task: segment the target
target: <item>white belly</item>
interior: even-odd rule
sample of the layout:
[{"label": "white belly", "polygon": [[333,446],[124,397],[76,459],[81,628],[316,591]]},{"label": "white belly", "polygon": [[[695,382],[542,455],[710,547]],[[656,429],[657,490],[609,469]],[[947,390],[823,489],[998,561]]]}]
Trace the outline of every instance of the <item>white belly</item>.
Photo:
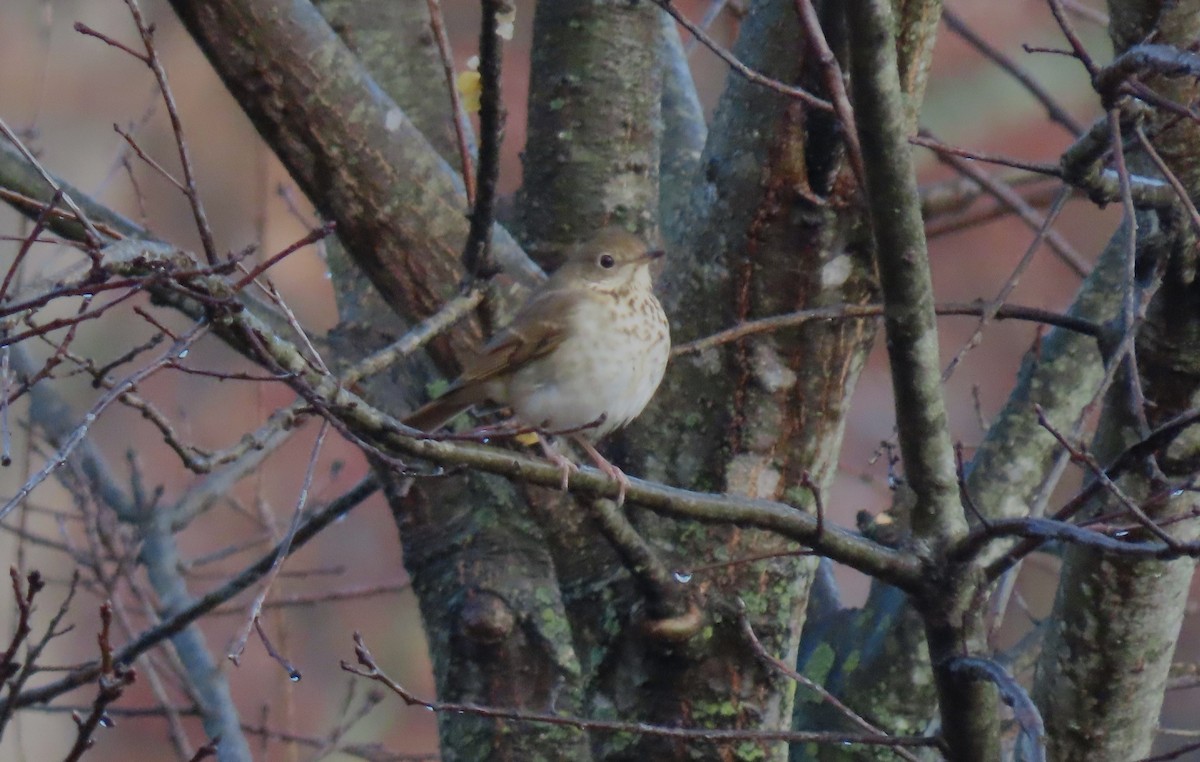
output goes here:
[{"label": "white belly", "polygon": [[507,400],[520,420],[549,432],[569,431],[602,422],[579,432],[582,437],[597,439],[626,424],[643,411],[662,380],[668,359],[670,344],[668,331],[645,318],[662,316],[661,305],[648,293],[637,298],[634,308],[615,309],[611,299],[587,300],[574,311],[571,335],[548,356],[531,363],[510,379]]}]

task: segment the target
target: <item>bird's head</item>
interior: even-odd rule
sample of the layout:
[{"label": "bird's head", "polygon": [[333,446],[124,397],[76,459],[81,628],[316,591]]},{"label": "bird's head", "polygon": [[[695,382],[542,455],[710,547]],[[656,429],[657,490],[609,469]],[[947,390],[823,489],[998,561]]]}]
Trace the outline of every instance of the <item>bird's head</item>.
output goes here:
[{"label": "bird's head", "polygon": [[583,282],[605,289],[632,283],[642,278],[649,284],[649,265],[664,254],[663,250],[651,247],[642,238],[619,227],[606,227],[590,238],[574,246],[568,251],[567,258],[555,277],[574,282]]}]

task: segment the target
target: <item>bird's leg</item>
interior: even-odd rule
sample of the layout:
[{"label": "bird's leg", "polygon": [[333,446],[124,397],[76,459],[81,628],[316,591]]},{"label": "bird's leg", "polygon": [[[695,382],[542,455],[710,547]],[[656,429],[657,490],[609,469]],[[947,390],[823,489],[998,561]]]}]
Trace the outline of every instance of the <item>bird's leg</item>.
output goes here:
[{"label": "bird's leg", "polygon": [[616,502],[617,508],[622,506],[630,483],[628,478],[620,468],[613,464],[600,454],[588,440],[581,436],[576,436],[575,440],[581,445],[595,464],[603,473],[617,481],[618,485],[618,494]]},{"label": "bird's leg", "polygon": [[549,460],[560,469],[561,477],[561,489],[565,492],[568,487],[568,480],[571,473],[578,472],[578,466],[567,457],[556,450],[553,445],[546,436],[538,435],[538,441],[545,456]]},{"label": "bird's leg", "polygon": [[497,423],[480,425],[465,433],[462,437],[477,441],[485,442],[491,438],[500,438],[518,436],[524,431],[528,431],[528,429],[520,426],[514,419],[508,418]]}]

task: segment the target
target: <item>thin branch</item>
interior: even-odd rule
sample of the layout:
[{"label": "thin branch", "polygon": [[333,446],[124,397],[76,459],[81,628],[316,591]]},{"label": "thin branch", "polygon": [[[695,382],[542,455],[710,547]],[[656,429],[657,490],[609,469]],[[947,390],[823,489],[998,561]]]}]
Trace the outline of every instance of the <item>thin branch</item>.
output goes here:
[{"label": "thin branch", "polygon": [[[29,572],[23,586],[21,574],[16,566],[11,566],[9,570],[13,594],[17,608],[17,621],[8,647],[0,659],[0,685],[9,685],[10,695],[15,695],[20,689],[20,681],[9,681],[23,671],[28,671],[33,665],[32,659],[28,657],[25,665],[18,665],[16,658],[17,651],[32,633],[31,617],[33,610],[33,604],[38,594],[45,586],[45,581],[37,570]],[[11,715],[10,702],[6,702],[0,709],[0,731],[1,735]]]},{"label": "thin branch", "polygon": [[149,66],[149,58],[143,53],[139,53],[123,43],[88,26],[81,22],[76,22],[73,26],[74,31],[83,35],[93,37],[102,41],[110,46],[122,51],[145,64]]},{"label": "thin branch", "polygon": [[1048,0],[1051,11],[1063,34],[1067,40],[1075,57],[1082,63],[1092,80],[1096,79],[1099,69],[1092,59],[1082,42],[1074,30],[1063,8],[1062,0]]},{"label": "thin branch", "polygon": [[482,18],[479,47],[481,88],[479,120],[481,140],[476,178],[477,193],[471,209],[469,231],[462,258],[466,276],[467,291],[480,280],[495,274],[497,270],[491,259],[491,233],[494,222],[501,147],[505,117],[500,86],[501,80],[502,46],[498,31],[497,17],[502,8],[510,5],[510,0],[482,0]]},{"label": "thin branch", "polygon": [[835,112],[833,104],[810,93],[802,88],[796,87],[766,76],[749,68],[730,52],[721,46],[673,5],[671,0],[653,0],[653,2],[669,14],[698,40],[721,59],[736,73],[749,81],[763,86],[787,96],[801,100],[810,106],[823,111]]},{"label": "thin branch", "polygon": [[1052,231],[1052,227],[1070,196],[1070,189],[1064,186],[1048,211],[1034,238],[1028,246],[1023,256],[992,300],[988,302],[977,326],[971,337],[959,350],[947,365],[942,376],[943,382],[948,381],[956,368],[970,350],[978,346],[982,339],[985,328],[996,316],[1006,300],[1019,283],[1021,277],[1033,261],[1034,256]]},{"label": "thin branch", "polygon": [[1050,177],[1059,177],[1061,173],[1059,165],[1040,162],[1027,161],[1007,156],[962,148],[946,144],[935,139],[926,133],[907,138],[909,142],[932,150],[939,154],[951,155],[976,161],[984,162],[1026,171]]},{"label": "thin branch", "polygon": [[[1114,530],[1123,537],[1117,537],[1060,520],[1048,518],[1023,517],[1007,519],[991,519],[988,528],[978,528],[951,549],[949,556],[955,560],[971,558],[993,542],[1007,538],[1025,538],[1036,549],[1049,541],[1076,545],[1121,558],[1164,561],[1182,558],[1200,558],[1200,542],[1184,543],[1176,542],[1172,545],[1157,541],[1124,539],[1131,533],[1125,528]],[[994,564],[986,570],[985,578],[990,580],[995,578],[1006,569],[993,570]]]},{"label": "thin branch", "polygon": [[818,486],[812,479],[807,470],[802,472],[798,485],[808,490],[812,496],[814,512],[816,517],[816,533],[818,542],[824,531],[825,513],[823,500]]},{"label": "thin branch", "polygon": [[[884,315],[883,305],[866,305],[844,304],[799,311],[792,313],[749,321],[709,336],[679,345],[672,349],[672,358],[704,351],[720,345],[762,333],[767,333],[797,326],[815,320],[878,318]],[[998,320],[1012,319],[1056,326],[1101,340],[1109,338],[1105,328],[1093,322],[1067,314],[1051,312],[1037,308],[1014,305],[1003,305],[996,310],[994,318]],[[946,303],[935,307],[936,314],[944,316],[984,316],[988,307],[983,301],[969,303]]]},{"label": "thin branch", "polygon": [[[767,652],[754,631],[747,615],[745,603],[739,598],[738,602],[739,616],[742,632],[750,644],[757,657],[779,673],[803,686],[817,695],[820,700],[828,704],[844,717],[868,734],[887,736],[888,734],[877,727],[846,705],[823,686],[794,669],[784,661]],[[898,756],[911,762],[917,762],[917,757],[905,749],[897,748],[892,751]]]},{"label": "thin branch", "polygon": [[[986,192],[1013,210],[1024,223],[1038,234],[1038,241],[1044,239],[1064,264],[1082,278],[1090,271],[1090,264],[1056,231],[1049,226],[1058,213],[1056,211],[1043,217],[1013,189],[1001,180],[990,175],[956,153],[941,150],[943,144],[933,144],[915,139],[918,144],[935,148],[935,154],[939,160],[975,182]],[[1070,188],[1060,188],[1050,206],[1054,209],[1060,211],[1070,196]]]},{"label": "thin branch", "polygon": [[113,128],[126,142],[128,146],[132,149],[136,156],[153,169],[161,176],[183,193],[187,195],[187,187],[156,160],[144,152],[133,136],[118,125],[114,123]]},{"label": "thin branch", "polygon": [[199,195],[195,179],[193,166],[179,113],[162,64],[153,41],[153,31],[146,23],[136,0],[125,0],[146,50],[145,62],[153,72],[166,106],[184,175],[185,195],[189,202],[207,260],[212,265],[219,264],[219,258],[211,229]]},{"label": "thin branch", "polygon": [[53,209],[63,197],[62,190],[56,190],[53,197],[37,216],[29,233],[24,239],[17,253],[9,267],[0,286],[0,305],[7,300],[9,289],[25,258],[40,234],[45,228]]},{"label": "thin branch", "polygon": [[1138,240],[1138,227],[1137,210],[1132,196],[1130,174],[1125,155],[1120,110],[1116,107],[1108,109],[1108,119],[1112,149],[1113,163],[1120,182],[1120,196],[1124,217],[1124,229],[1126,233],[1126,247],[1123,307],[1120,317],[1120,327],[1125,337],[1115,358],[1125,369],[1126,386],[1119,400],[1125,403],[1131,421],[1136,422],[1137,434],[1143,436],[1151,430],[1146,413],[1147,404],[1141,385],[1141,377],[1137,367],[1137,345],[1135,339],[1139,320],[1139,284],[1137,274]]},{"label": "thin branch", "polygon": [[[309,607],[325,603],[338,603],[406,592],[412,589],[412,582],[406,581],[342,589],[325,592],[291,596],[283,598],[276,598],[266,601],[262,607],[264,611],[276,609]],[[241,614],[244,610],[239,607],[225,607],[213,611],[211,616],[219,616]]]},{"label": "thin branch", "polygon": [[1143,758],[1137,762],[1167,762],[1185,757],[1200,749],[1200,740],[1163,753]]},{"label": "thin branch", "polygon": [[1200,214],[1188,193],[1182,182],[1166,163],[1147,137],[1141,124],[1137,122],[1134,126],[1134,131],[1140,146],[1175,192],[1179,202],[1187,213],[1192,225],[1194,234],[1200,237]]},{"label": "thin branch", "polygon": [[1059,124],[1076,136],[1082,134],[1086,128],[1059,104],[1049,92],[1023,68],[1008,56],[993,46],[974,30],[956,13],[948,7],[943,7],[942,19],[950,30],[959,36],[983,56],[990,60],[1015,79],[1045,108],[1050,119]]},{"label": "thin branch", "polygon": [[1070,455],[1071,460],[1086,466],[1094,478],[1100,482],[1104,489],[1111,493],[1143,527],[1169,547],[1177,548],[1181,543],[1164,530],[1143,511],[1130,497],[1126,495],[1092,456],[1081,448],[1074,445],[1050,423],[1041,407],[1035,405],[1039,424],[1051,434]]},{"label": "thin branch", "polygon": [[82,441],[100,414],[122,395],[131,390],[147,378],[161,370],[181,352],[189,347],[208,331],[206,325],[198,324],[158,359],[132,374],[116,385],[107,393],[85,414],[83,422],[63,441],[51,459],[39,472],[30,477],[0,509],[0,522],[15,507],[23,501],[52,473],[64,464],[71,453]]},{"label": "thin branch", "polygon": [[703,625],[704,619],[675,574],[665,564],[654,549],[639,533],[620,508],[612,500],[598,499],[587,503],[599,529],[609,542],[633,577],[643,595],[647,598],[654,621],[645,623],[652,636],[672,641],[686,640]]},{"label": "thin branch", "polygon": [[287,533],[278,547],[275,558],[259,593],[251,606],[247,622],[242,628],[226,656],[236,665],[240,665],[240,659],[252,627],[257,625],[263,604],[280,569],[284,560],[290,553],[291,546],[301,523],[304,507],[307,502],[317,463],[329,426],[328,420],[323,420],[312,449],[302,485]]},{"label": "thin branch", "polygon": [[444,72],[453,115],[455,134],[467,202],[469,207],[474,208],[476,195],[475,176],[469,138],[470,130],[470,121],[462,104],[457,86],[450,40],[446,30],[440,0],[427,0],[431,31],[437,44]]},{"label": "thin branch", "polygon": [[92,736],[102,723],[106,722],[105,714],[107,706],[116,701],[136,679],[136,672],[127,665],[114,663],[111,658],[111,647],[108,641],[112,616],[110,604],[106,603],[101,608],[102,630],[98,637],[101,651],[101,673],[99,677],[99,688],[90,712],[84,720],[76,718],[77,728],[76,740],[63,762],[77,762],[93,744]]},{"label": "thin branch", "polygon": [[197,749],[194,755],[190,758],[189,762],[199,762],[210,757],[216,757],[219,750],[220,736],[210,740]]},{"label": "thin branch", "polygon": [[[207,613],[244,591],[270,571],[282,546],[282,542],[220,587],[197,599],[188,607],[156,624],[114,653],[111,659],[118,663],[129,663],[154,646],[175,635]],[[349,491],[302,521],[289,547],[289,552],[293,554],[328,526],[344,516],[377,490],[379,484],[368,476]],[[99,662],[93,662],[79,668],[57,681],[20,693],[11,703],[15,709],[48,701],[65,692],[86,684],[99,675]]]},{"label": "thin branch", "polygon": [[[1114,480],[1127,470],[1146,457],[1166,447],[1183,432],[1200,421],[1200,410],[1191,410],[1177,416],[1126,449],[1104,470],[1108,480]],[[1011,568],[1022,558],[1041,546],[1043,541],[1030,534],[1030,539],[1017,545],[988,565],[984,574],[986,579],[994,579]],[[1054,520],[1062,522],[1073,516],[1104,487],[1100,479],[1094,479],[1054,514]],[[990,542],[990,538],[973,533],[974,537],[964,540],[962,549],[968,553]],[[1064,464],[1070,459],[1070,452],[1064,448],[1061,460]],[[1050,492],[1047,488],[1044,498],[1048,500]]]},{"label": "thin branch", "polygon": [[302,248],[320,241],[334,233],[337,225],[331,221],[326,223],[312,230],[307,234],[251,269],[244,277],[230,286],[233,292],[239,291],[263,273],[288,256]]},{"label": "thin branch", "polygon": [[[922,190],[922,207],[926,225],[926,233],[929,238],[973,227],[1014,213],[1010,206],[996,202],[992,197],[990,203],[977,206],[976,202],[986,195],[984,189],[968,177],[961,176],[926,186]],[[1037,208],[1047,205],[1056,196],[1060,183],[1056,179],[1018,170],[1006,170],[995,176],[1006,186],[1011,187],[1030,207]]]},{"label": "thin branch", "polygon": [[420,706],[438,713],[468,714],[487,718],[572,727],[593,732],[647,735],[677,740],[718,744],[739,741],[791,743],[822,743],[848,745],[865,745],[892,748],[939,747],[938,738],[923,736],[894,736],[811,731],[756,730],[668,727],[644,723],[605,721],[536,712],[530,712],[477,705],[444,702],[421,699],[388,676],[379,669],[359,633],[355,633],[355,651],[360,668],[342,660],[341,665],[343,670],[380,683],[391,690],[410,706]]},{"label": "thin branch", "polygon": [[[42,165],[1,117],[0,119],[0,131],[12,144],[37,172],[49,187],[53,190],[55,199],[61,198],[84,229],[89,253],[93,258],[93,266],[99,266],[98,256],[94,252],[104,244],[105,240],[90,219],[76,204],[72,198]],[[45,205],[35,201],[42,209],[54,206],[53,200]]]},{"label": "thin branch", "polygon": [[[42,637],[35,643],[27,644],[24,664],[16,675],[6,680],[9,695],[0,705],[0,730],[4,727],[11,718],[15,710],[21,706],[19,702],[20,694],[25,683],[38,668],[37,661],[46,647],[52,640],[72,630],[71,626],[59,630],[59,625],[68,612],[77,591],[80,579],[79,570],[75,568],[70,579],[67,592],[55,615],[51,619]],[[92,679],[100,674],[98,670],[88,679]],[[78,684],[86,684],[86,680]]]},{"label": "thin branch", "polygon": [[946,666],[949,671],[975,679],[985,680],[996,685],[1004,702],[1012,708],[1016,722],[1026,740],[1022,748],[1024,753],[1022,758],[1034,762],[1045,762],[1045,728],[1039,710],[1023,687],[997,663],[989,659],[966,656],[961,656],[951,660]]},{"label": "thin branch", "polygon": [[473,290],[447,301],[439,311],[413,327],[397,340],[362,360],[342,375],[342,383],[348,387],[367,377],[383,371],[401,359],[408,357],[463,318],[468,316],[483,300],[483,290]]},{"label": "thin branch", "polygon": [[290,680],[294,682],[301,680],[302,674],[282,653],[277,650],[268,636],[261,622],[261,618],[256,615],[252,620],[255,630],[259,636],[261,641],[269,656],[281,666],[286,672]]},{"label": "thin branch", "polygon": [[856,179],[864,189],[866,184],[861,145],[860,147],[853,109],[846,90],[844,77],[839,63],[828,43],[821,27],[820,20],[811,0],[796,0],[797,11],[808,43],[814,52],[822,74],[822,79],[841,127],[841,135],[846,145],[848,157]]},{"label": "thin branch", "polygon": [[[440,756],[437,752],[423,753],[397,753],[388,751],[378,744],[343,744],[338,749],[341,753],[371,762],[439,762]],[[304,735],[270,728],[263,724],[252,724],[243,721],[240,727],[245,734],[316,749],[326,748],[328,738]],[[170,711],[182,716],[198,716],[199,711],[196,707],[175,706],[171,707],[155,706],[137,707],[112,707],[107,714],[113,717],[144,718],[162,718]],[[46,714],[60,714],[86,711],[88,707],[77,705],[61,705],[57,704],[32,708]]]}]

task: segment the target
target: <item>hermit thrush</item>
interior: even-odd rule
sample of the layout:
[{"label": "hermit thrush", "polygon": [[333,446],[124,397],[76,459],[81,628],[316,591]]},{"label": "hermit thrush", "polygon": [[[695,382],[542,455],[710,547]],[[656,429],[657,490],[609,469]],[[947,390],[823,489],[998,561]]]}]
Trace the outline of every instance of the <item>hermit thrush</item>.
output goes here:
[{"label": "hermit thrush", "polygon": [[[623,501],[628,482],[621,470],[607,461],[592,443],[629,422],[644,410],[663,378],[670,350],[669,323],[653,291],[649,265],[664,252],[650,248],[639,238],[619,228],[607,228],[570,250],[565,262],[530,298],[508,326],[499,331],[443,395],[409,415],[406,424],[430,432],[472,405],[489,401],[510,408],[515,421],[548,434],[567,434],[582,446],[599,468],[619,483],[618,503]],[[542,442],[547,454],[563,471],[563,486],[575,465]]]}]

